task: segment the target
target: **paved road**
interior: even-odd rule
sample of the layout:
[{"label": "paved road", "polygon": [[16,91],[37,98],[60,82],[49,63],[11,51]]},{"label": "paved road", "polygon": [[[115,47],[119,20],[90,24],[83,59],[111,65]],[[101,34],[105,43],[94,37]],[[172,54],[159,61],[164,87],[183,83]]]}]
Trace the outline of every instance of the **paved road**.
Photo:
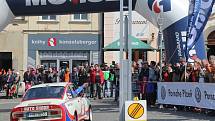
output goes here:
[{"label": "paved road", "polygon": [[[215,121],[215,116],[213,117],[205,116],[207,115],[203,114],[189,112],[173,111],[165,109],[149,108],[147,113],[149,121]],[[118,121],[118,117],[119,113],[118,108],[118,104],[114,103],[113,101],[109,99],[104,99],[106,100],[95,100],[97,101],[92,100],[93,110],[93,121]],[[21,100],[19,99],[0,99],[0,121],[9,121],[9,117],[11,108],[15,106]]]}]

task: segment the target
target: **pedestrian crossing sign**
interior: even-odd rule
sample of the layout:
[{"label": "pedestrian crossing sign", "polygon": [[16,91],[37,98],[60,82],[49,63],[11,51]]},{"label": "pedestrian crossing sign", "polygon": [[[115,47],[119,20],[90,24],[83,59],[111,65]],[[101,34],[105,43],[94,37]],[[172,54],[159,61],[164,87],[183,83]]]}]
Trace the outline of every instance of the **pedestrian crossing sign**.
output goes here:
[{"label": "pedestrian crossing sign", "polygon": [[145,100],[142,100],[138,101],[126,101],[125,104],[125,121],[147,121],[147,109],[146,102]]}]

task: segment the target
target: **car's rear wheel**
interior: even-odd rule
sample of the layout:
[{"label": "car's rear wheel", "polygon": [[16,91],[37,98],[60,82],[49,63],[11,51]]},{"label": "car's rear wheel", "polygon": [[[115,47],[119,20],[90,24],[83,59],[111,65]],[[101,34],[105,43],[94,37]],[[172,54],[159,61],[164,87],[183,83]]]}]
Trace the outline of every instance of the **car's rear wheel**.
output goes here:
[{"label": "car's rear wheel", "polygon": [[84,121],[92,121],[93,119],[92,108],[90,106],[89,111],[87,114],[87,116],[90,117],[86,120]]}]

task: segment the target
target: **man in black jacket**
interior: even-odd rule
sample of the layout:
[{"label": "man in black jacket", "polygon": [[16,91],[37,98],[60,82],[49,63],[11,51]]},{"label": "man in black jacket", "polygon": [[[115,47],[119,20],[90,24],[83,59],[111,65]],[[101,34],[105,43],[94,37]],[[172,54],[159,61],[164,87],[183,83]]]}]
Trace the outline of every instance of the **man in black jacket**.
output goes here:
[{"label": "man in black jacket", "polygon": [[146,89],[147,83],[149,76],[149,66],[147,61],[146,61],[142,63],[142,67],[139,75],[138,78],[140,82],[141,88],[141,90],[140,94],[142,94],[142,99],[146,99]]}]

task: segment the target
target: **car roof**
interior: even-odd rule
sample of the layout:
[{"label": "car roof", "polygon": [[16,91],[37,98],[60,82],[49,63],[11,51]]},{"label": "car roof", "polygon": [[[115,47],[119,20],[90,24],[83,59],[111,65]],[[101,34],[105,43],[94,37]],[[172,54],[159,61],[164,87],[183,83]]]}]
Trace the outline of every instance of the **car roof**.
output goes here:
[{"label": "car roof", "polygon": [[32,88],[37,88],[51,86],[63,86],[64,87],[70,83],[66,82],[60,82],[58,83],[48,83],[36,85],[31,87]]}]

